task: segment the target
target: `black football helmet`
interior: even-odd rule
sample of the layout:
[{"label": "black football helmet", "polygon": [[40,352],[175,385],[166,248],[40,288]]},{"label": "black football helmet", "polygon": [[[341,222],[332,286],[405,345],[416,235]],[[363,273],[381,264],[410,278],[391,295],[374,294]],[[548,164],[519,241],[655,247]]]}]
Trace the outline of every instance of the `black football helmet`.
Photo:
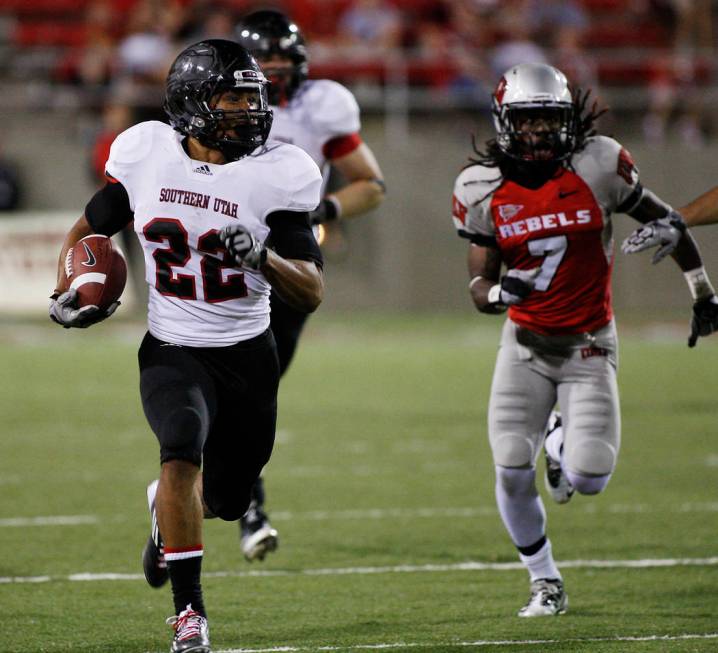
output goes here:
[{"label": "black football helmet", "polygon": [[239,43],[251,52],[260,62],[263,67],[272,56],[277,55],[288,59],[293,63],[288,73],[282,74],[278,72],[274,73],[267,66],[265,72],[270,81],[269,95],[270,103],[277,106],[289,101],[301,84],[308,76],[308,56],[305,40],[298,26],[282,13],[274,10],[260,10],[247,15],[236,28],[236,37]]},{"label": "black football helmet", "polygon": [[[205,146],[221,151],[229,162],[238,160],[266,142],[272,125],[273,115],[267,96],[267,81],[253,56],[239,44],[228,40],[212,39],[199,42],[188,47],[180,53],[170,68],[166,83],[166,97],[163,107],[169,118],[170,124],[179,132],[196,138]],[[228,111],[215,108],[213,102],[220,93],[236,89],[256,91],[256,101],[250,109]]]}]

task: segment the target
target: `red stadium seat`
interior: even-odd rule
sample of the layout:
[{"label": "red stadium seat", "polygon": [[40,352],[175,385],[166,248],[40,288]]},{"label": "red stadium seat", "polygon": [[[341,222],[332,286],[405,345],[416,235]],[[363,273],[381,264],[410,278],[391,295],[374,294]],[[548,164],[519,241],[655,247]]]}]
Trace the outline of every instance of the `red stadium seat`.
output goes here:
[{"label": "red stadium seat", "polygon": [[83,23],[75,22],[45,21],[41,22],[21,22],[17,27],[13,36],[14,43],[21,47],[44,46],[80,46],[85,43],[87,30]]}]

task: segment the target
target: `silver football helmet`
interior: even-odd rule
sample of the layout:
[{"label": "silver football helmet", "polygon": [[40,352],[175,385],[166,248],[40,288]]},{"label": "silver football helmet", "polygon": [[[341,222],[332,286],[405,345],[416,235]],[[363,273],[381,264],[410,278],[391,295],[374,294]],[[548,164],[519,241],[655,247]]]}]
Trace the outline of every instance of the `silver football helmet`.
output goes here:
[{"label": "silver football helmet", "polygon": [[562,160],[570,156],[576,145],[576,115],[573,98],[565,75],[557,69],[546,64],[526,63],[512,67],[502,77],[493,95],[492,106],[498,146],[506,154],[518,160],[545,162]]}]

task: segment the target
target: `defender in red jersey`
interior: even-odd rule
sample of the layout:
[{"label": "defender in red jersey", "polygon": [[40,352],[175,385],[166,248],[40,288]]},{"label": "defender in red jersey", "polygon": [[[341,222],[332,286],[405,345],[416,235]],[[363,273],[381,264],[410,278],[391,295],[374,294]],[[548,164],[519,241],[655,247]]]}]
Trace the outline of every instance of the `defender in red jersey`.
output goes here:
[{"label": "defender in red jersey", "polygon": [[[496,496],[500,515],[531,577],[531,597],[518,616],[529,617],[561,614],[567,610],[567,597],[546,536],[546,514],[535,486],[535,462],[544,444],[546,453],[546,485],[555,501],[566,503],[574,492],[596,494],[605,488],[616,465],[620,441],[620,415],[616,380],[617,344],[611,304],[611,276],[613,264],[612,213],[627,213],[641,222],[665,218],[673,209],[640,185],[637,168],[627,151],[615,140],[595,134],[594,124],[601,112],[587,105],[587,94],[572,93],[562,72],[543,64],[520,64],[506,72],[494,93],[493,108],[496,136],[460,174],[454,187],[453,220],[460,235],[470,241],[468,260],[471,298],[479,312],[495,314],[508,311],[494,373],[489,408],[489,437],[496,470]],[[674,259],[687,275],[703,268],[700,256],[690,235],[685,231],[674,251]],[[702,282],[690,285],[697,302],[715,299],[714,291],[704,274]],[[562,413],[552,412],[557,402]]]}]

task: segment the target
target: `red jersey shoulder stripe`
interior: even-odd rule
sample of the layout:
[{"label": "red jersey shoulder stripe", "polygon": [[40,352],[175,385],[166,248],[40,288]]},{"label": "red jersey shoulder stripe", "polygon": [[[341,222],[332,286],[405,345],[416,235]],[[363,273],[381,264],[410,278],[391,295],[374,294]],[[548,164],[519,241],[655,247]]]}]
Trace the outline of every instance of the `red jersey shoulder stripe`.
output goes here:
[{"label": "red jersey shoulder stripe", "polygon": [[337,137],[331,139],[324,144],[322,151],[325,157],[330,160],[339,158],[350,153],[359,147],[363,143],[360,133],[354,133]]}]

